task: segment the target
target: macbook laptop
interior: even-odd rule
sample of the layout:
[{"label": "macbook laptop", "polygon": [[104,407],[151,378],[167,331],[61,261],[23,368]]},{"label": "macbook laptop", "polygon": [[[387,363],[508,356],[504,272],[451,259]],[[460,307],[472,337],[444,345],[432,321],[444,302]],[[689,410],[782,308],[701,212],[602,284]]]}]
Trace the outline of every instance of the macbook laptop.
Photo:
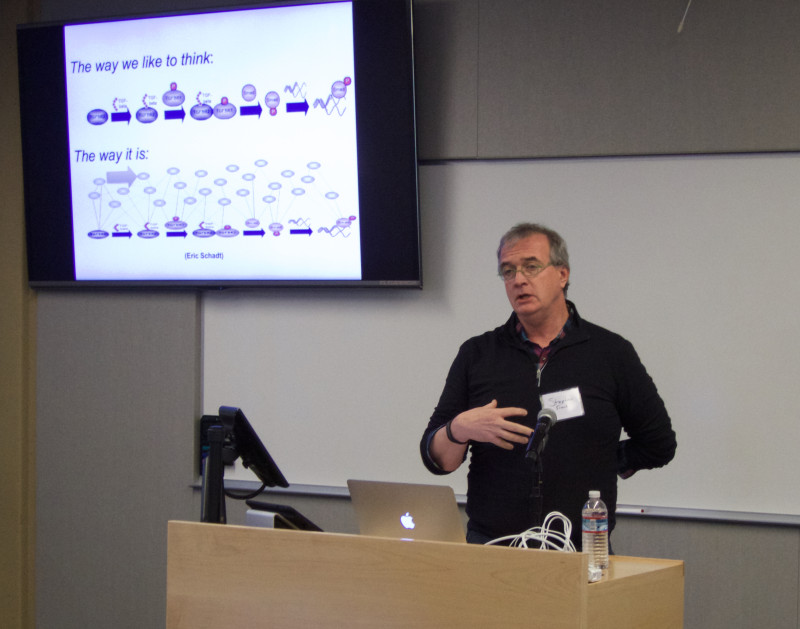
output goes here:
[{"label": "macbook laptop", "polygon": [[462,517],[458,507],[453,489],[448,486],[360,480],[350,479],[348,485],[361,534],[375,536],[420,540],[466,542]]}]

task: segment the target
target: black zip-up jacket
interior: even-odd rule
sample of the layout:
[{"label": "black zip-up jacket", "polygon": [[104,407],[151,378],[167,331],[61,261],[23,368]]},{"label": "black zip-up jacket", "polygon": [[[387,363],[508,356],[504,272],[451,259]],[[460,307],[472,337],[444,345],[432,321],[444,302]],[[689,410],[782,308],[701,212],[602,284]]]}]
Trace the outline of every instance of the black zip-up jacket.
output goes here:
[{"label": "black zip-up jacket", "polygon": [[[554,346],[540,375],[541,389],[537,385],[537,358],[525,348],[516,330],[517,318],[515,314],[502,326],[465,341],[451,366],[443,392],[420,442],[423,462],[433,474],[446,474],[429,456],[429,440],[441,426],[461,412],[496,401],[499,407],[523,407],[529,412],[526,417],[508,419],[533,427],[541,407],[540,396],[578,387],[585,415],[560,421],[552,427],[542,458],[542,517],[553,511],[559,511],[572,521],[572,541],[580,548],[582,507],[591,489],[598,489],[609,510],[609,530],[614,528],[617,497],[617,473],[665,466],[674,456],[677,440],[664,404],[631,343],[619,335],[581,319],[571,302],[572,321],[563,338]],[[469,528],[493,538],[521,533],[534,525],[530,496],[534,477],[533,466],[524,456],[526,445],[518,444],[510,451],[487,443],[471,442],[467,500]],[[623,428],[629,439],[620,441]]]}]

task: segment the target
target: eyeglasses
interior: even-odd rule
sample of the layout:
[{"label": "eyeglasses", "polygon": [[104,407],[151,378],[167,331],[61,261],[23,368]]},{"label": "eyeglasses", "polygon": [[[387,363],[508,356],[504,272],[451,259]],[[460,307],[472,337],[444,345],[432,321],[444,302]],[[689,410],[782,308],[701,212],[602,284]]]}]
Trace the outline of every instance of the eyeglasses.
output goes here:
[{"label": "eyeglasses", "polygon": [[498,273],[505,283],[513,282],[516,278],[518,272],[521,272],[527,279],[532,279],[539,275],[546,267],[555,266],[551,263],[543,265],[532,263],[527,263],[520,267],[508,266],[502,267]]}]

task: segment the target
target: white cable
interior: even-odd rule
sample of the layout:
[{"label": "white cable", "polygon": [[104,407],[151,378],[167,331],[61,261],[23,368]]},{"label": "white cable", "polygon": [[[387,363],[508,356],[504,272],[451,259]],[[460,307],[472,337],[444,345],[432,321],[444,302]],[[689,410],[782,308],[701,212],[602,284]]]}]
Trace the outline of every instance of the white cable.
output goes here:
[{"label": "white cable", "polygon": [[[572,525],[568,518],[559,512],[552,512],[545,517],[542,526],[529,529],[517,535],[505,536],[490,541],[485,544],[490,545],[507,542],[510,547],[534,548],[567,552],[576,552],[576,548],[570,539]],[[556,520],[561,523],[563,531],[554,530],[550,528]]]}]

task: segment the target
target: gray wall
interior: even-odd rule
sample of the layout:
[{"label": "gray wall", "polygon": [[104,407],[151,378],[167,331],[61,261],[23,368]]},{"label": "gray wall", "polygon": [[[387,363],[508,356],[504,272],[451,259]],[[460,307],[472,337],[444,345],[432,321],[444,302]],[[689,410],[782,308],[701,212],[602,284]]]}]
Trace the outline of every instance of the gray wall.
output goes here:
[{"label": "gray wall", "polygon": [[[623,0],[588,9],[591,3],[424,0],[417,5],[420,147],[423,159],[443,159],[785,149],[797,148],[797,123],[786,114],[797,101],[796,2],[694,2],[682,34],[674,32],[686,6],[684,0],[653,3]],[[200,299],[194,292],[40,292],[38,301],[36,626],[49,628],[163,627],[165,608],[166,521],[172,518],[197,520],[200,508],[195,483],[196,425],[203,393]],[[613,542],[618,553],[684,559],[686,563],[686,627],[702,629],[721,627],[798,627],[800,534],[796,528],[713,522],[622,517]],[[349,500],[327,496],[281,496],[329,531],[355,532]],[[75,2],[67,8],[52,0],[42,2],[42,19],[118,13],[116,4]],[[422,260],[445,255],[429,240]],[[241,505],[228,503],[232,522],[241,521]],[[136,10],[161,9],[140,1]]]},{"label": "gray wall", "polygon": [[200,371],[199,316],[195,294],[173,294],[44,292],[39,294],[37,404],[36,590],[37,628],[115,627],[136,629],[163,626],[165,615],[166,553],[166,522],[171,519],[199,520],[199,500],[190,488],[195,478],[195,421],[199,413],[197,401]]},{"label": "gray wall", "polygon": [[780,150],[796,150],[800,136],[800,122],[793,108],[800,92],[798,32],[800,25],[800,5],[790,0],[711,0],[692,4],[680,34],[677,29],[686,8],[685,0],[587,2],[582,0],[424,0],[415,6],[419,89],[420,156],[424,159],[459,158],[507,158]]}]

